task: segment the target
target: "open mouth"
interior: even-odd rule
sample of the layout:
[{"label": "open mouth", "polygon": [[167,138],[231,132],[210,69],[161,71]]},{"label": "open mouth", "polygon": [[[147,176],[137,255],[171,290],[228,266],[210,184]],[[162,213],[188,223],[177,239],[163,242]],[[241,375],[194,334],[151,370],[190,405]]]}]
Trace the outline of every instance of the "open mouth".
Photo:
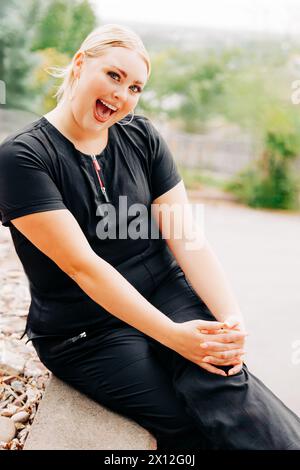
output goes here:
[{"label": "open mouth", "polygon": [[96,119],[102,122],[104,122],[109,119],[110,116],[116,112],[117,111],[115,111],[111,109],[107,106],[99,99],[96,100],[95,111],[95,115]]}]

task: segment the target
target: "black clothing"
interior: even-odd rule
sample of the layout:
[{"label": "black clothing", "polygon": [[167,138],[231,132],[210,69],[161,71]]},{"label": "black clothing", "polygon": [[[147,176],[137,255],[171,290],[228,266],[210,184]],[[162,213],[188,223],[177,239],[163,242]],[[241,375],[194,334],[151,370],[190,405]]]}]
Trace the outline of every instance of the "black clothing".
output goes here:
[{"label": "black clothing", "polygon": [[[232,376],[223,377],[207,371],[129,325],[100,331],[86,331],[86,336],[78,338],[75,342],[64,343],[61,339],[34,339],[33,343],[42,362],[58,376],[99,403],[134,420],[147,429],[156,437],[159,449],[186,449],[285,450],[300,450],[300,419],[290,410],[256,377],[250,373],[245,364],[239,373]],[[155,285],[149,272],[147,281],[149,301],[174,321],[179,323],[197,319],[214,320],[209,310],[196,293],[180,268],[176,265],[167,272],[161,264],[158,270]],[[152,265],[151,259],[142,258],[148,267]],[[229,366],[223,366],[222,370],[229,370]]]},{"label": "black clothing", "polygon": [[35,212],[58,209],[68,209],[76,218],[93,250],[117,269],[150,302],[176,322],[183,322],[196,319],[215,320],[213,315],[194,290],[162,238],[154,238],[143,232],[141,239],[123,238],[120,234],[139,216],[130,214],[125,216],[118,206],[119,196],[128,196],[128,207],[135,203],[144,204],[148,210],[141,219],[151,219],[151,201],[176,185],[181,179],[166,143],[148,119],[139,115],[127,126],[112,125],[109,129],[108,146],[97,156],[109,199],[121,217],[116,219],[117,239],[99,239],[97,225],[104,215],[102,211],[104,200],[90,156],[78,151],[71,142],[43,117],[16,134],[7,138],[0,147],[0,210],[3,224],[9,227],[15,247],[28,278],[32,301],[28,317],[27,332],[42,362],[56,375],[102,404],[137,421],[156,436],[159,449],[300,449],[300,419],[244,366],[240,373],[226,378],[210,373],[114,316],[89,298],[85,292],[53,262],[42,253],[11,224],[11,219]]},{"label": "black clothing", "polygon": [[[106,202],[101,192],[91,156],[81,152],[43,116],[39,119],[18,132],[6,138],[0,147],[0,212],[3,226],[9,226],[15,248],[27,275],[32,299],[29,312],[27,328],[41,334],[73,334],[85,327],[109,326],[115,322],[115,317],[95,302],[65,273],[48,257],[39,250],[11,224],[10,220],[27,214],[58,209],[69,209],[77,220],[92,249],[100,256],[126,276],[122,271],[122,263],[146,251],[160,254],[162,261],[167,267],[175,261],[163,239],[151,239],[150,233],[141,235],[145,238],[118,238],[118,233],[124,233],[139,215],[128,215],[119,205],[119,196],[127,196],[127,207],[137,203],[146,205],[149,231],[151,226],[151,204],[153,200],[170,189],[181,180],[172,156],[165,142],[150,120],[142,116],[137,116],[129,126],[115,124],[110,127],[107,147],[97,157],[109,199],[116,210],[116,222],[110,219],[110,227],[116,226],[116,239],[100,239],[97,235],[97,226],[103,218],[100,210]],[[144,269],[137,257],[136,272],[140,273],[133,286],[140,290],[143,286]]]}]

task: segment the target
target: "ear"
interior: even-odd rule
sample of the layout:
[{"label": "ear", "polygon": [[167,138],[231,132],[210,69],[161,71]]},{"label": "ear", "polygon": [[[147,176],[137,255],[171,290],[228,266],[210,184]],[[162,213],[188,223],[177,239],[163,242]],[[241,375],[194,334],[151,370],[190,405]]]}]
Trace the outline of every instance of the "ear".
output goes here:
[{"label": "ear", "polygon": [[84,52],[80,51],[78,51],[75,55],[73,59],[73,74],[75,78],[79,77],[81,68],[83,63],[84,57]]}]

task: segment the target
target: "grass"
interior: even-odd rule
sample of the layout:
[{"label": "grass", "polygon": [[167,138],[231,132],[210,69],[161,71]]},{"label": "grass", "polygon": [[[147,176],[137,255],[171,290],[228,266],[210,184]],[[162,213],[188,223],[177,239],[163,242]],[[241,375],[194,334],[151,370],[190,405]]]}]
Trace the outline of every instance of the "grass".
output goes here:
[{"label": "grass", "polygon": [[183,179],[187,189],[200,189],[205,186],[212,187],[219,189],[223,191],[225,190],[225,186],[228,180],[228,176],[221,175],[204,170],[196,168],[192,169],[191,168],[187,168],[181,165],[178,165],[178,169]]}]

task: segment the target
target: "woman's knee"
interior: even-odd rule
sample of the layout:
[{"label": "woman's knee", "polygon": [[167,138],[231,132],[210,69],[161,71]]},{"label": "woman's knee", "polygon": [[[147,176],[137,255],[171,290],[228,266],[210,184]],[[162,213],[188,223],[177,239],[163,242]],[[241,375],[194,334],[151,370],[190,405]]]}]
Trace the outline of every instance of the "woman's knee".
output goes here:
[{"label": "woman's knee", "polygon": [[159,432],[173,437],[191,432],[194,427],[194,423],[192,419],[185,411],[184,404],[177,395],[170,378],[163,369],[154,355],[152,355],[133,362],[112,375],[107,377],[99,388],[99,396],[102,399],[104,392],[107,405],[116,411],[126,414],[137,421],[142,425],[148,428],[152,428]]}]

